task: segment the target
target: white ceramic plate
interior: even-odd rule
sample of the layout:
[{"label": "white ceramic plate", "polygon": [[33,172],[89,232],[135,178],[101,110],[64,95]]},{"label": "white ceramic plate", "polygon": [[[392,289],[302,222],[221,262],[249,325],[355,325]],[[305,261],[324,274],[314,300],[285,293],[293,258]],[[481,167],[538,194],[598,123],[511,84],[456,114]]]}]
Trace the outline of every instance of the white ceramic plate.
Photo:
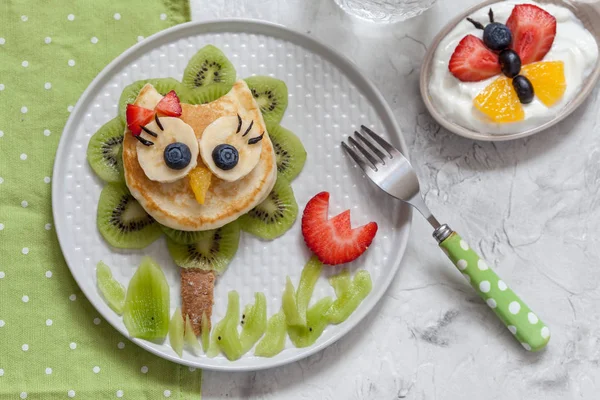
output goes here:
[{"label": "white ceramic plate", "polygon": [[[328,327],[315,345],[302,349],[294,348],[289,341],[285,350],[273,358],[258,358],[249,353],[234,363],[221,356],[212,359],[187,353],[180,359],[166,342],[159,344],[133,339],[136,344],[164,358],[190,366],[218,370],[256,370],[277,366],[307,357],[334,342],[359,323],[383,295],[397,271],[408,239],[411,213],[407,206],[401,205],[371,186],[344,155],[339,143],[361,124],[366,124],[387,137],[406,153],[406,147],[388,106],[375,88],[349,61],[311,38],[276,25],[246,20],[228,20],[216,22],[183,24],[152,36],[123,53],[101,72],[82,95],[66,125],[60,142],[53,173],[53,210],[56,229],[63,253],[73,275],[85,295],[106,320],[122,333],[128,335],[122,319],[108,308],[96,288],[95,265],[101,259],[110,266],[116,279],[127,286],[143,255],[149,255],[160,261],[171,288],[171,313],[179,304],[179,271],[170,258],[163,238],[141,251],[114,250],[106,244],[96,229],[96,210],[103,183],[96,177],[86,161],[86,147],[91,136],[103,124],[117,115],[117,103],[123,87],[136,80],[154,77],[173,77],[180,80],[189,58],[204,45],[213,44],[223,50],[236,67],[239,78],[255,74],[274,76],[286,81],[289,91],[289,104],[282,125],[297,133],[309,153],[304,169],[292,185],[301,211],[312,196],[323,190],[331,192],[330,215],[351,208],[353,224],[362,224],[372,220],[378,222],[380,228],[372,246],[365,255],[350,265],[351,271],[364,267],[370,271],[373,281],[373,291],[349,319],[342,324]],[[244,233],[236,257],[216,285],[213,323],[223,317],[226,307],[228,290],[238,290],[242,306],[253,301],[253,294],[259,290],[267,296],[269,317],[280,309],[282,292],[287,274],[297,284],[302,268],[310,256],[302,238],[298,220],[291,230],[275,241],[266,242]],[[340,268],[327,268],[314,290],[313,301],[334,293],[325,279]]]}]

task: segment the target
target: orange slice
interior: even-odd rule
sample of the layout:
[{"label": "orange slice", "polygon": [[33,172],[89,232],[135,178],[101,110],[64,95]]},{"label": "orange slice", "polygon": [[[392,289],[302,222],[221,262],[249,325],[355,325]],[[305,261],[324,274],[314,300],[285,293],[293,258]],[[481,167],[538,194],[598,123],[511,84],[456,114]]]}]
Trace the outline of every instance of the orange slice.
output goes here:
[{"label": "orange slice", "polygon": [[566,89],[566,82],[564,72],[564,63],[561,61],[541,61],[523,66],[521,73],[530,80],[534,88],[535,94],[542,103],[548,107],[551,107],[561,99]]},{"label": "orange slice", "polygon": [[210,170],[204,166],[199,164],[199,165],[190,171],[188,175],[190,185],[197,201],[200,204],[204,204],[207,192],[210,186],[212,178],[212,174]]},{"label": "orange slice", "polygon": [[473,102],[474,106],[480,111],[487,116],[494,122],[499,123],[506,123],[515,122],[523,120],[525,115],[523,108],[515,91],[512,85],[512,80],[506,77],[502,77],[495,80],[476,96]]}]

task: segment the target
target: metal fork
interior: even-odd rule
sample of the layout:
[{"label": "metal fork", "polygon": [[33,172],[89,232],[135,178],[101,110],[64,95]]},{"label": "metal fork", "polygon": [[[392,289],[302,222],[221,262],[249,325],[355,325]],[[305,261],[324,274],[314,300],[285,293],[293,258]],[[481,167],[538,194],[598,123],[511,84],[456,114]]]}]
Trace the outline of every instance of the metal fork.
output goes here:
[{"label": "metal fork", "polygon": [[434,229],[433,235],[441,248],[480,296],[502,321],[527,351],[538,351],[545,347],[550,338],[549,329],[488,265],[463,239],[446,224],[440,224],[426,205],[420,192],[419,182],[415,172],[410,163],[402,153],[381,137],[362,124],[361,129],[366,135],[356,131],[348,139],[349,144],[342,142],[343,149],[377,186],[393,197],[413,206],[424,216]]}]

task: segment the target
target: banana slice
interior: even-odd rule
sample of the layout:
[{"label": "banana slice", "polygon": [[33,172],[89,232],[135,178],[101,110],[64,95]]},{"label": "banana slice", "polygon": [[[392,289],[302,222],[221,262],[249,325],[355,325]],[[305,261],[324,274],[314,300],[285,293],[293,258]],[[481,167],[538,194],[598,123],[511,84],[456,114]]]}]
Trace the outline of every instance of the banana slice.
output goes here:
[{"label": "banana slice", "polygon": [[[144,127],[157,134],[157,137],[153,137],[146,132],[142,131],[141,135],[146,139],[155,143],[151,146],[146,146],[138,142],[136,146],[138,161],[147,176],[150,180],[167,183],[176,181],[186,176],[197,164],[197,160],[199,152],[198,141],[191,126],[187,124],[178,118],[168,117],[163,117],[159,118],[163,131],[154,120]],[[189,147],[191,154],[191,159],[189,164],[185,168],[178,170],[168,167],[164,158],[164,150],[169,144],[179,142],[183,143]]]},{"label": "banana slice", "polygon": [[[265,133],[260,131],[251,120],[244,120],[237,116],[225,116],[219,118],[206,127],[199,141],[200,154],[204,162],[214,175],[223,180],[228,181],[235,181],[240,179],[247,175],[258,164],[262,150],[262,143],[261,136]],[[228,144],[236,148],[239,156],[238,162],[232,169],[224,170],[218,167],[213,158],[213,151],[217,146],[224,144]]]}]

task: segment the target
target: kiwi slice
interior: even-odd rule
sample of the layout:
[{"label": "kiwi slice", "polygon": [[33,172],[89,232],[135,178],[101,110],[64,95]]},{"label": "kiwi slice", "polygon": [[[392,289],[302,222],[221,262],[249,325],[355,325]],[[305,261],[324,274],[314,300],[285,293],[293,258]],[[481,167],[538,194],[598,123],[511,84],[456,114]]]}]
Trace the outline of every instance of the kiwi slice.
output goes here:
[{"label": "kiwi slice", "polygon": [[296,292],[289,276],[286,279],[286,284],[282,298],[282,307],[286,320],[286,324],[294,326],[306,326],[305,316],[304,318],[299,314],[297,305],[296,296]]},{"label": "kiwi slice", "polygon": [[183,231],[170,228],[160,224],[160,227],[167,237],[177,244],[186,245],[192,244],[197,242],[201,240],[205,236],[203,231]]},{"label": "kiwi slice", "polygon": [[193,104],[203,104],[211,102],[216,100],[225,95],[232,89],[232,85],[227,83],[214,83],[209,85],[190,90],[189,90],[187,99],[186,103]]},{"label": "kiwi slice", "polygon": [[124,304],[126,295],[125,288],[118,281],[114,279],[110,268],[104,263],[101,261],[97,264],[96,271],[97,285],[103,297],[111,309],[119,315],[123,313]]},{"label": "kiwi slice", "polygon": [[188,89],[194,89],[207,86],[214,83],[220,83],[232,85],[236,79],[236,72],[234,67],[221,50],[212,45],[207,45],[198,51],[190,60],[185,68],[182,82]]},{"label": "kiwi slice", "polygon": [[325,315],[331,324],[338,324],[346,320],[351,315],[370,292],[372,288],[372,282],[369,272],[365,270],[361,270],[356,273],[350,285],[333,303]]},{"label": "kiwi slice", "polygon": [[103,189],[100,196],[97,213],[97,223],[98,229],[106,241],[111,245],[118,248],[131,249],[139,249],[144,248],[160,237],[162,233],[158,223],[150,216],[146,212],[129,192],[124,183],[108,183]]},{"label": "kiwi slice", "polygon": [[157,91],[163,96],[172,90],[175,90],[181,102],[187,102],[188,95],[188,91],[182,84],[182,83],[173,78],[157,78],[141,80],[135,82],[125,87],[119,99],[118,108],[119,106],[119,115],[124,123],[126,120],[126,110],[127,104],[133,104],[141,89],[148,83],[152,84]]},{"label": "kiwi slice", "polygon": [[195,334],[193,328],[189,315],[186,314],[185,323],[184,344],[194,350],[197,354],[201,349],[200,342],[199,344],[198,339]]},{"label": "kiwi slice", "polygon": [[169,329],[169,286],[161,267],[152,259],[146,256],[142,260],[139,267],[133,276],[128,286],[124,309],[123,320],[129,334],[133,337],[150,340],[161,340],[165,338]]},{"label": "kiwi slice", "polygon": [[261,357],[272,357],[280,353],[285,348],[286,332],[286,318],[282,309],[281,311],[270,317],[268,321],[265,335],[256,346],[254,354]]},{"label": "kiwi slice", "polygon": [[263,239],[270,240],[274,239],[282,235],[291,228],[295,221],[298,213],[298,206],[296,202],[292,188],[286,179],[279,176],[271,192],[264,201],[244,215],[239,218],[241,229]]},{"label": "kiwi slice", "polygon": [[276,124],[268,127],[268,132],[275,151],[278,171],[278,176],[282,176],[291,182],[301,171],[305,163],[307,154],[300,140],[295,134],[280,125]]},{"label": "kiwi slice", "polygon": [[202,315],[201,324],[202,322],[201,340],[202,348],[205,353],[207,353],[209,348],[210,340],[210,322],[208,318],[204,312]]},{"label": "kiwi slice", "polygon": [[255,295],[255,303],[251,305],[246,306],[242,315],[242,331],[240,335],[240,339],[242,350],[242,354],[244,354],[250,350],[258,340],[262,337],[265,332],[267,324],[267,305],[264,293],[257,292]]},{"label": "kiwi slice", "polygon": [[316,256],[312,256],[303,269],[296,294],[296,301],[298,312],[302,321],[302,326],[306,326],[306,317],[308,305],[312,296],[316,283],[321,273],[323,264],[318,259]]},{"label": "kiwi slice", "polygon": [[239,294],[235,291],[228,292],[228,304],[226,314],[222,320],[217,323],[211,336],[211,344],[207,356],[215,356],[215,349],[220,349],[227,358],[232,361],[240,358],[243,353],[239,335],[237,328],[239,320]]},{"label": "kiwi slice", "polygon": [[340,273],[329,278],[329,283],[333,288],[338,299],[344,292],[348,290],[352,281],[350,275],[348,268],[344,268]]},{"label": "kiwi slice", "polygon": [[169,341],[172,348],[179,356],[180,358],[182,357],[184,342],[184,325],[181,311],[179,307],[178,307],[171,318],[169,325]]},{"label": "kiwi slice", "polygon": [[300,348],[309,346],[315,343],[318,338],[319,338],[329,322],[325,314],[332,305],[333,301],[331,297],[325,297],[317,302],[314,306],[309,309],[306,315],[307,323],[307,327],[292,326],[288,326],[288,334],[292,342],[295,346]]},{"label": "kiwi slice", "polygon": [[204,270],[214,271],[218,274],[223,273],[236,253],[238,248],[240,233],[240,228],[238,223],[235,221],[217,229],[205,231],[195,232],[198,236],[196,242],[186,245],[177,243],[169,237],[167,237],[167,244],[169,252],[175,263],[182,268],[198,268]]},{"label": "kiwi slice", "polygon": [[122,143],[123,143],[125,124],[121,119],[117,117],[104,124],[91,138],[88,144],[87,151],[87,159],[91,167],[98,176],[103,180],[107,182],[116,182],[123,181]]},{"label": "kiwi slice", "polygon": [[282,81],[278,79],[266,76],[254,76],[244,79],[261,109],[264,121],[268,126],[280,123],[288,104],[288,90],[286,84]]}]

